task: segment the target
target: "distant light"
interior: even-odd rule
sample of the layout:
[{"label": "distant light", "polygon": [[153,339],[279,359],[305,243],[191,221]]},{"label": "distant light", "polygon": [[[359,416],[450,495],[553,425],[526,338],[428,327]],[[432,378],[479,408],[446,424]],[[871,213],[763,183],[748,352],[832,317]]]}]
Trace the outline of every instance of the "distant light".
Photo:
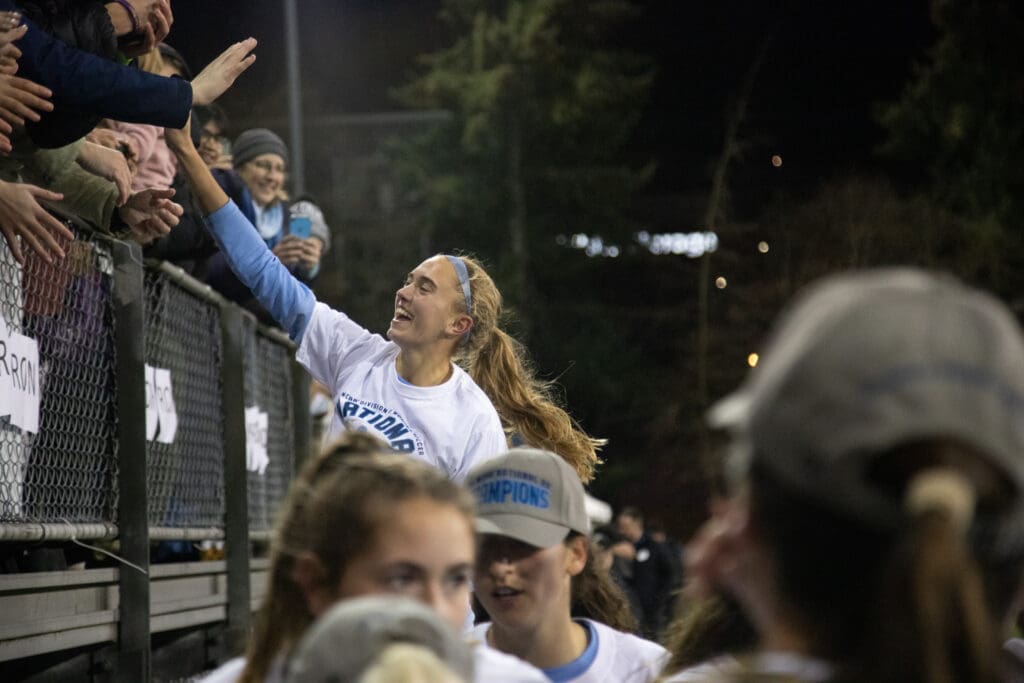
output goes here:
[{"label": "distant light", "polygon": [[725,289],[727,286],[727,281],[725,277],[719,276],[715,281],[715,286],[719,289]]},{"label": "distant light", "polygon": [[777,168],[782,166],[782,160],[781,156],[777,155],[773,155],[771,158],[771,162],[773,166]]},{"label": "distant light", "polygon": [[752,353],[748,355],[747,362],[749,367],[753,368],[757,366],[759,359],[759,355],[756,353]]},{"label": "distant light", "polygon": [[714,232],[666,233],[658,233],[652,234],[642,230],[634,235],[636,242],[644,247],[651,253],[657,255],[684,255],[690,258],[697,258],[707,253],[712,253],[718,249],[718,236]]},{"label": "distant light", "polygon": [[613,245],[605,249],[605,256],[613,258],[618,257],[620,253],[620,250],[618,246]]},{"label": "distant light", "polygon": [[765,254],[769,252],[769,244],[765,241],[759,241],[757,248],[760,253]]},{"label": "distant light", "polygon": [[586,248],[590,241],[589,237],[585,234],[576,234],[572,236],[572,246],[578,249],[582,249]]},{"label": "distant light", "polygon": [[568,243],[568,238],[565,234],[560,234],[556,236],[556,243],[560,246],[566,246]]}]

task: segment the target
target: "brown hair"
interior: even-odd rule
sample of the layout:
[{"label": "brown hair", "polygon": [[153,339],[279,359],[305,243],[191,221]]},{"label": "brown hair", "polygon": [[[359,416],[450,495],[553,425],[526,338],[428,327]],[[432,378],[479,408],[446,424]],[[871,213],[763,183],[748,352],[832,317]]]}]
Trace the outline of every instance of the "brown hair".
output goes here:
[{"label": "brown hair", "polygon": [[[764,466],[756,463],[751,476],[751,519],[775,558],[777,590],[796,615],[806,623],[813,653],[831,659],[837,666],[837,680],[915,683],[994,683],[999,679],[997,623],[1020,579],[1021,559],[996,558],[983,543],[970,543],[962,524],[946,505],[912,508],[888,525],[870,525],[849,518],[780,484]],[[1010,504],[1009,486],[978,454],[961,445],[944,441],[929,441],[905,446],[880,456],[869,476],[899,504],[920,474],[940,469],[952,471],[976,494],[979,514],[998,513]]]},{"label": "brown hair", "polygon": [[456,350],[456,358],[490,399],[507,429],[520,437],[525,445],[549,450],[560,455],[574,468],[584,483],[591,481],[600,460],[596,451],[607,441],[590,437],[564,409],[559,406],[552,393],[552,383],[540,380],[535,376],[522,345],[500,328],[502,313],[502,297],[496,286],[479,261],[469,256],[459,256],[467,267],[472,297],[472,311],[467,311],[464,297],[456,297],[456,309],[469,314],[474,322],[466,341]]},{"label": "brown hair", "polygon": [[311,552],[319,558],[326,570],[325,583],[336,586],[350,562],[366,551],[380,524],[398,503],[422,497],[454,506],[471,521],[475,505],[470,494],[433,467],[397,454],[382,452],[376,441],[360,435],[345,436],[319,457],[307,463],[293,484],[282,510],[273,536],[267,595],[255,619],[254,631],[247,650],[247,662],[239,683],[262,683],[276,657],[289,654],[313,620],[302,590],[292,577],[295,560],[303,553]]},{"label": "brown hair", "polygon": [[660,680],[685,669],[726,654],[736,654],[751,650],[757,644],[757,632],[736,601],[725,594],[718,594],[686,605],[681,599],[679,613],[666,629],[664,636],[665,645],[671,656],[663,670]]},{"label": "brown hair", "polygon": [[628,599],[622,590],[603,569],[599,568],[596,562],[589,538],[577,532],[570,532],[564,543],[568,544],[581,537],[585,543],[587,559],[582,572],[571,580],[571,613],[573,617],[587,618],[607,625],[617,630],[633,633],[637,632],[638,624],[631,610]]}]

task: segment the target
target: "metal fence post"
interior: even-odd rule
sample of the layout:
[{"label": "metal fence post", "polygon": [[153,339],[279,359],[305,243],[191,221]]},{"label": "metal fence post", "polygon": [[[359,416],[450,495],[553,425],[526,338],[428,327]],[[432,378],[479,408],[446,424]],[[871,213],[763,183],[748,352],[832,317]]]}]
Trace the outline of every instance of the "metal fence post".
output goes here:
[{"label": "metal fence post", "polygon": [[229,648],[235,648],[247,639],[250,620],[250,551],[246,448],[244,364],[244,337],[243,312],[235,305],[224,303],[220,308],[223,353],[222,378],[224,425],[225,539],[228,602],[226,641]]},{"label": "metal fence post", "polygon": [[310,377],[304,367],[292,358],[291,365],[293,413],[294,425],[294,446],[295,450],[294,471],[299,472],[306,460],[311,454],[311,420],[309,407],[310,399]]},{"label": "metal fence post", "polygon": [[114,258],[113,299],[115,334],[118,427],[117,436],[118,470],[118,524],[121,556],[143,569],[146,574],[123,564],[119,567],[119,648],[116,681],[148,683],[151,675],[150,658],[150,614],[149,547],[146,475],[146,402],[144,372],[144,294],[141,249],[137,244],[113,242],[112,249]]}]

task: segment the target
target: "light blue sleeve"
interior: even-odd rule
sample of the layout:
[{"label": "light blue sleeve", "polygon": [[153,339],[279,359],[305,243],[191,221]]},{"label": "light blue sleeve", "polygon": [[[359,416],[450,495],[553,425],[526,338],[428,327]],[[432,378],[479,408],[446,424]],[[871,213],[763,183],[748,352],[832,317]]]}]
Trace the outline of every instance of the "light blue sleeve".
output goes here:
[{"label": "light blue sleeve", "polygon": [[293,342],[300,343],[310,319],[316,300],[309,288],[293,277],[286,267],[268,248],[255,229],[233,201],[228,203],[208,216],[208,222],[214,237],[230,266],[241,282],[248,287],[261,304],[288,333]]}]

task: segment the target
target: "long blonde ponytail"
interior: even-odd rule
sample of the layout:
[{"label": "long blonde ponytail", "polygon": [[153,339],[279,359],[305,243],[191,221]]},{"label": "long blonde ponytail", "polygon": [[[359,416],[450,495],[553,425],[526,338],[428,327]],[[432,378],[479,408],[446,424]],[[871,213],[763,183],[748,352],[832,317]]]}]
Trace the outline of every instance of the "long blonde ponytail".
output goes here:
[{"label": "long blonde ponytail", "polygon": [[[473,304],[470,313],[474,324],[469,336],[458,352],[457,359],[490,399],[508,431],[527,445],[552,451],[565,459],[576,471],[584,483],[591,481],[600,462],[597,451],[607,441],[590,437],[554,398],[551,383],[537,379],[520,343],[499,328],[502,306],[501,294],[480,263],[471,257],[461,256],[468,269]],[[457,301],[456,305],[465,308],[465,302]]]}]

